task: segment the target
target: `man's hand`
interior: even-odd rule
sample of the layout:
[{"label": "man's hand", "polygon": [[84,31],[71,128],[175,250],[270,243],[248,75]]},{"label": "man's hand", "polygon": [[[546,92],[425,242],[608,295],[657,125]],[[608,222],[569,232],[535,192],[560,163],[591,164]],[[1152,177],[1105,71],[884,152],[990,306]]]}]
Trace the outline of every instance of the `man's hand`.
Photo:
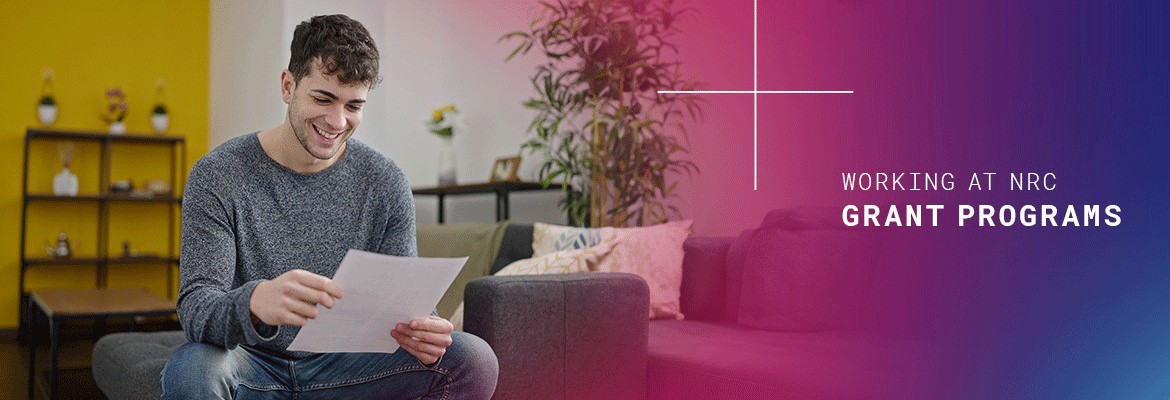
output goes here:
[{"label": "man's hand", "polygon": [[340,286],[331,279],[300,269],[296,269],[287,272],[270,281],[262,282],[255,287],[250,298],[250,308],[252,315],[266,324],[274,326],[285,325],[304,326],[308,319],[316,318],[318,314],[317,304],[330,308],[335,305],[335,299],[340,299],[343,293]]},{"label": "man's hand", "polygon": [[436,362],[444,354],[446,349],[452,342],[451,333],[454,327],[448,320],[435,316],[411,320],[409,324],[399,323],[391,333],[392,337],[396,339],[400,346],[416,357],[425,365],[430,365]]}]

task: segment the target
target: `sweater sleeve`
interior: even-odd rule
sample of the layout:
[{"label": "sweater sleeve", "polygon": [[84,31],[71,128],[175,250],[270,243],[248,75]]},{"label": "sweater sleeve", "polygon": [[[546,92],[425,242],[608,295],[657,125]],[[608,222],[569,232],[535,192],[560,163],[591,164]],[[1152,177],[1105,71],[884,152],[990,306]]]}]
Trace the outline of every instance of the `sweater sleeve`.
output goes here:
[{"label": "sweater sleeve", "polygon": [[387,219],[386,229],[383,235],[379,253],[398,256],[417,257],[416,216],[413,194],[409,184],[401,170],[394,166],[391,170],[392,179],[390,179],[386,189],[388,198],[385,218]]},{"label": "sweater sleeve", "polygon": [[240,344],[256,344],[276,339],[279,328],[260,323],[259,332],[251,320],[250,299],[253,290],[260,280],[250,281],[232,290],[233,279],[236,274],[236,237],[233,227],[233,217],[228,202],[214,192],[199,185],[197,177],[194,172],[184,192],[180,257],[180,286],[177,308],[180,321],[190,341],[214,344],[230,349]]}]

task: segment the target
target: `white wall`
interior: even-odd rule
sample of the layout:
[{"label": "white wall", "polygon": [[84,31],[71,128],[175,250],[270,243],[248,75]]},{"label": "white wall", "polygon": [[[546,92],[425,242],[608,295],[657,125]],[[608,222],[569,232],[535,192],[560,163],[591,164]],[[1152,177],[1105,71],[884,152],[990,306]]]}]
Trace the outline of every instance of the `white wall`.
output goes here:
[{"label": "white wall", "polygon": [[283,122],[284,108],[279,91],[280,73],[287,64],[288,42],[284,40],[281,33],[283,21],[283,0],[231,1],[217,0],[211,2],[210,31],[209,148],[213,148],[233,137],[269,128]]},{"label": "white wall", "polygon": [[[302,0],[268,0],[248,2],[213,0],[211,21],[211,131],[208,138],[212,147],[236,136],[277,125],[284,120],[285,107],[279,96],[279,73],[286,67],[293,27],[313,15],[343,13],[360,21],[370,30],[381,52],[382,84],[370,92],[363,121],[355,136],[393,158],[403,169],[414,187],[434,186],[437,174],[439,142],[422,124],[433,108],[449,103],[455,103],[463,113],[466,129],[456,133],[455,142],[459,183],[486,182],[494,159],[518,154],[531,114],[519,105],[532,91],[528,80],[538,59],[534,57],[503,62],[513,45],[495,43],[506,32],[527,26],[535,10],[536,2],[513,0],[453,1],[404,1],[347,0],[326,2]],[[564,223],[564,217],[557,207],[560,191],[513,194],[512,221]],[[448,198],[447,222],[494,222],[494,195],[480,195]],[[416,198],[419,224],[435,222],[437,201],[427,196]],[[520,177],[533,181],[538,162],[526,153]]]}]

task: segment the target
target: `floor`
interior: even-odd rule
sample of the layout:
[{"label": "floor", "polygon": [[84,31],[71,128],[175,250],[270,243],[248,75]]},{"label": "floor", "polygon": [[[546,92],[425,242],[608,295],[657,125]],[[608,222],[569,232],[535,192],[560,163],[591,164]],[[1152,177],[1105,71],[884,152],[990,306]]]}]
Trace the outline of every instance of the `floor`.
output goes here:
[{"label": "floor", "polygon": [[[94,382],[89,367],[94,340],[82,340],[72,340],[62,344],[60,355],[60,365],[65,368],[60,375],[59,382],[62,398],[71,399],[105,399]],[[0,400],[28,399],[27,384],[28,352],[26,347],[18,344],[14,338],[0,339],[0,387],[6,388],[0,391]],[[48,346],[41,346],[36,355],[42,372],[48,370]],[[42,377],[42,382],[47,385],[47,378]]]}]

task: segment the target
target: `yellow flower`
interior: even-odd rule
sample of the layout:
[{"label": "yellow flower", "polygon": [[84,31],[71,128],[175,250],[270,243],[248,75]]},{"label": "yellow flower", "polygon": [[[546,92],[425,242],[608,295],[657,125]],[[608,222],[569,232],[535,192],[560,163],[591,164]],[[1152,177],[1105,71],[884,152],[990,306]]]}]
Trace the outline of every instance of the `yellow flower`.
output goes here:
[{"label": "yellow flower", "polygon": [[433,115],[433,121],[437,123],[443,120],[443,110],[441,109],[435,109]]},{"label": "yellow flower", "polygon": [[454,105],[452,104],[446,104],[442,109],[443,113],[444,112],[448,111],[457,112],[457,111]]}]

